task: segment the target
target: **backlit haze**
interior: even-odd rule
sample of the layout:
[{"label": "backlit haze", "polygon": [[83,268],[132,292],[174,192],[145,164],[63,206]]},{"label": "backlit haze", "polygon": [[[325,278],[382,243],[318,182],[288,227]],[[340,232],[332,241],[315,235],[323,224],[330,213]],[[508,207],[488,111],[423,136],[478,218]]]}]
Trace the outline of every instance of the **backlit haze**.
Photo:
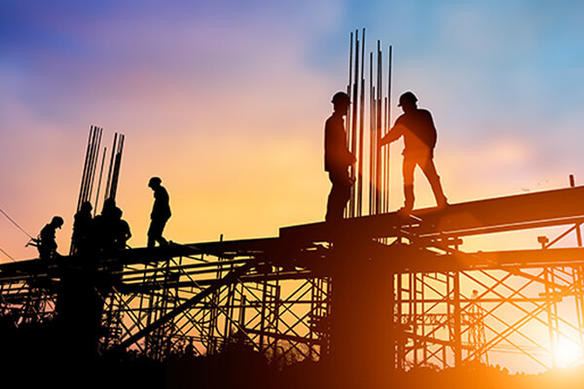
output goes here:
[{"label": "backlit haze", "polygon": [[[51,2],[1,1],[0,7],[0,206],[34,236],[55,215],[64,216],[65,226],[57,235],[61,253],[67,253],[90,124],[104,127],[104,145],[110,147],[114,130],[127,134],[117,199],[132,230],[131,247],[144,246],[153,196],[146,183],[151,176],[160,176],[170,195],[173,215],[164,234],[174,242],[196,242],[209,240],[275,236],[280,226],[323,220],[329,183],[323,168],[323,122],[330,114],[332,93],[347,88],[349,32],[366,26],[368,51],[378,39],[394,48],[393,119],[397,118],[396,96],[409,89],[419,96],[419,105],[432,111],[438,131],[436,161],[449,201],[456,202],[567,186],[569,173],[584,183],[584,164],[581,103],[584,99],[584,26],[581,22],[584,5],[576,2],[492,1],[402,1],[269,1],[157,2],[153,1]],[[27,237],[0,215],[0,247],[18,260],[37,256],[35,248],[24,248]],[[392,147],[392,210],[401,206],[400,142]],[[428,182],[417,172],[416,179],[417,207],[434,205]],[[538,247],[534,235],[499,242],[507,247]],[[489,243],[467,242],[468,249],[489,249]],[[0,252],[1,262],[11,261]]]}]

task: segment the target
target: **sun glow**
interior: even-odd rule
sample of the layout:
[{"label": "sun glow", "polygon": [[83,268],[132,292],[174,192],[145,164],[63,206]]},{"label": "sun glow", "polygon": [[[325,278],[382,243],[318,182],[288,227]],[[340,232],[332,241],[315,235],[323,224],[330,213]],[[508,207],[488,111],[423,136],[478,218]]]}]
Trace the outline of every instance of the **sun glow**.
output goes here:
[{"label": "sun glow", "polygon": [[584,350],[578,345],[572,341],[565,339],[560,339],[556,347],[555,352],[555,356],[556,362],[559,367],[568,367],[576,365],[578,363],[583,361],[584,357]]}]

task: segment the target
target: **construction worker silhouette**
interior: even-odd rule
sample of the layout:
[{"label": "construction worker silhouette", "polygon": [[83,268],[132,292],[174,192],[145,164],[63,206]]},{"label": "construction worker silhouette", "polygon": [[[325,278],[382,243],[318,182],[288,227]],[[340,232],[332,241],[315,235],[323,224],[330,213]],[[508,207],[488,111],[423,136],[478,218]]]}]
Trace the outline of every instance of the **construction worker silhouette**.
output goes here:
[{"label": "construction worker silhouette", "polygon": [[155,200],[153,206],[151,214],[151,221],[148,233],[148,247],[154,247],[157,241],[160,246],[169,244],[162,235],[166,223],[171,216],[171,212],[169,204],[169,196],[165,188],[161,184],[161,179],[158,177],[152,177],[149,181],[148,186],[152,189]]},{"label": "construction worker silhouette", "polygon": [[88,254],[91,250],[91,245],[93,238],[93,219],[91,213],[93,207],[89,201],[83,202],[79,211],[75,214],[74,219],[72,239],[73,254]]},{"label": "construction worker silhouette", "polygon": [[408,91],[401,95],[398,104],[404,112],[396,121],[393,127],[381,140],[380,145],[387,145],[403,136],[405,146],[403,152],[403,173],[405,204],[399,211],[410,215],[414,204],[414,191],[413,186],[415,165],[420,167],[431,185],[438,207],[448,206],[446,195],[445,197],[433,159],[433,154],[437,139],[437,132],[430,112],[417,107],[417,98],[413,93]]},{"label": "construction worker silhouette", "polygon": [[334,109],[333,113],[327,120],[325,124],[325,171],[329,172],[329,177],[332,184],[331,192],[328,197],[326,219],[328,221],[337,221],[342,219],[345,206],[350,197],[350,193],[354,180],[349,176],[348,167],[352,165],[356,162],[356,158],[349,150],[346,143],[346,133],[343,119],[346,115],[350,104],[350,98],[345,92],[338,92],[333,96],[332,101]]},{"label": "construction worker silhouette", "polygon": [[116,207],[113,211],[115,225],[113,237],[114,239],[113,245],[115,250],[122,250],[126,248],[126,243],[128,239],[132,236],[129,225],[124,219],[122,219],[123,212],[120,208]]},{"label": "construction worker silhouette", "polygon": [[39,253],[40,259],[45,260],[53,259],[59,256],[57,252],[57,245],[55,237],[56,229],[61,228],[64,222],[62,217],[56,216],[52,218],[50,223],[45,225],[40,232],[37,246]]},{"label": "construction worker silhouette", "polygon": [[96,216],[94,219],[94,243],[98,252],[107,253],[111,253],[114,248],[114,233],[116,226],[116,221],[114,213],[115,213],[116,205],[115,199],[111,198],[107,198],[104,202],[101,214]]}]

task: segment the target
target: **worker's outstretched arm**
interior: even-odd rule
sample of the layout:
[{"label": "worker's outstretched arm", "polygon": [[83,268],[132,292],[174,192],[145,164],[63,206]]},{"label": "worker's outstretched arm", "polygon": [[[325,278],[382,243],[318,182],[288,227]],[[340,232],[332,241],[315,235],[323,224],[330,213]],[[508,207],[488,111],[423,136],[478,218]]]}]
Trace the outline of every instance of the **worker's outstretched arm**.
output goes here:
[{"label": "worker's outstretched arm", "polygon": [[398,139],[403,135],[405,128],[404,126],[400,124],[396,124],[393,128],[391,128],[389,132],[380,140],[380,146],[383,146],[388,144]]}]

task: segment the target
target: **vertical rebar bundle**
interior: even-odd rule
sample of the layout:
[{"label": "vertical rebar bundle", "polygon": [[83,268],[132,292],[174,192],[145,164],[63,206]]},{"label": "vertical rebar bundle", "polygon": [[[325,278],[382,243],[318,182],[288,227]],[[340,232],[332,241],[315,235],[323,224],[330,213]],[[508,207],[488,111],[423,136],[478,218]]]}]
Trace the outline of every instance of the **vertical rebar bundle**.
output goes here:
[{"label": "vertical rebar bundle", "polygon": [[[99,169],[99,176],[96,181],[96,174],[98,167],[103,130],[104,129],[91,124],[86,151],[82,175],[80,189],[76,211],[78,212],[85,201],[90,202],[94,199],[94,216],[97,212],[104,167],[107,148],[104,147],[101,153],[101,161]],[[114,139],[104,197],[104,200],[108,198],[115,199],[119,178],[125,135],[116,133]],[[70,252],[72,255],[76,250],[72,241]],[[97,190],[94,198],[93,195],[94,187],[97,182]]]},{"label": "vertical rebar bundle", "polygon": [[[359,37],[359,30],[350,33],[349,68],[349,82],[347,86],[347,93],[351,98],[352,106],[347,115],[346,127],[347,131],[347,143],[351,152],[356,156],[357,160],[356,166],[350,168],[350,174],[355,180],[350,199],[345,213],[345,217],[363,216],[363,198],[366,193],[369,199],[368,208],[369,214],[387,213],[390,209],[390,156],[389,147],[382,148],[380,144],[381,139],[389,132],[391,120],[391,86],[392,60],[392,46],[389,47],[387,74],[387,90],[385,94],[383,89],[383,53],[381,47],[381,41],[377,41],[377,51],[369,53],[369,89],[368,114],[366,114],[364,68],[365,70],[365,28]],[[369,126],[369,152],[364,152],[365,124]],[[369,181],[367,186],[364,169],[368,160]]]},{"label": "vertical rebar bundle", "polygon": [[115,133],[113,143],[111,156],[108,176],[106,184],[105,196],[104,199],[110,198],[115,200],[119,178],[123,150],[124,144],[125,136],[122,134]]},{"label": "vertical rebar bundle", "polygon": [[77,207],[77,211],[79,211],[83,202],[91,200],[93,185],[97,164],[103,129],[92,125],[90,129],[85,158]]}]

